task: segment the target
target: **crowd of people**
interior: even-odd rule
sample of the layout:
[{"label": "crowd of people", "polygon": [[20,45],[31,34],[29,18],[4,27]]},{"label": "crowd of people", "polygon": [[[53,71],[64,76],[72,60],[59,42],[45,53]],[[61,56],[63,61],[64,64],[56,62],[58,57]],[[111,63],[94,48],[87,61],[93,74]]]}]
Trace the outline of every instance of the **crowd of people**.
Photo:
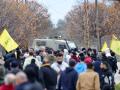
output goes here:
[{"label": "crowd of people", "polygon": [[118,68],[117,65],[117,61],[116,56],[114,52],[110,50],[101,53],[94,49],[88,48],[90,49],[83,48],[80,50],[74,49],[76,50],[65,50],[67,49],[59,50],[55,51],[50,48],[41,47],[41,49],[36,51],[32,48],[26,50],[22,50],[18,48],[14,51],[6,54],[5,55],[0,57],[0,90],[115,90],[115,85],[114,76]]}]

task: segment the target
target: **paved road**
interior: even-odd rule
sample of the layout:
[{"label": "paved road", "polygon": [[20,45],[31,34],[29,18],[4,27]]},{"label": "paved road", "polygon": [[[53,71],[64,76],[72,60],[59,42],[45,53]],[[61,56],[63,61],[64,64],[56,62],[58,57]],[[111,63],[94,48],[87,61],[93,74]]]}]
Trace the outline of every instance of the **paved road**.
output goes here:
[{"label": "paved road", "polygon": [[[119,71],[117,71],[117,73],[115,75],[115,80],[116,84],[120,83],[120,74],[118,74]],[[119,68],[118,70],[120,70],[120,63],[120,62],[116,63],[118,64],[118,68]]]}]

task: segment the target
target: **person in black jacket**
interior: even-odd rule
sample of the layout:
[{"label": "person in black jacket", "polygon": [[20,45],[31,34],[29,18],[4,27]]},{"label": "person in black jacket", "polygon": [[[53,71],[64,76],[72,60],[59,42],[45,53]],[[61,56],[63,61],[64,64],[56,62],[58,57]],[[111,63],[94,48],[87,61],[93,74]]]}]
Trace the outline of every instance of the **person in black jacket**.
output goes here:
[{"label": "person in black jacket", "polygon": [[44,86],[43,84],[44,89],[51,90],[56,90],[57,78],[57,72],[53,69],[51,68],[50,63],[48,59],[48,57],[44,57],[46,58],[44,59],[42,67],[40,68],[40,72],[41,72],[43,76]]},{"label": "person in black jacket", "polygon": [[101,90],[115,90],[114,85],[115,84],[114,81],[114,77],[110,69],[109,68],[109,64],[106,62],[102,62],[101,65],[101,71],[102,71],[100,75],[100,76]]},{"label": "person in black jacket", "polygon": [[21,71],[19,67],[19,62],[17,60],[13,60],[11,63],[9,72],[7,73],[12,73],[16,75],[19,71]]},{"label": "person in black jacket", "polygon": [[115,54],[112,50],[111,53],[111,58],[109,59],[109,63],[112,69],[112,72],[115,74],[117,72],[118,68],[117,63],[117,59]]},{"label": "person in black jacket", "polygon": [[[43,89],[43,84],[42,73],[39,73],[39,69],[35,63],[35,61],[36,60],[32,59],[31,64],[27,65],[24,71],[26,74],[29,82],[33,84],[34,85],[35,84],[36,85],[40,85]],[[27,90],[26,88],[25,90]]]},{"label": "person in black jacket", "polygon": [[71,67],[66,68],[66,70],[62,72],[60,78],[59,83],[59,87],[58,85],[59,89],[57,90],[76,90],[76,85],[78,77],[78,73],[74,70],[75,63],[76,65],[75,61],[71,60],[70,59],[69,66]]}]

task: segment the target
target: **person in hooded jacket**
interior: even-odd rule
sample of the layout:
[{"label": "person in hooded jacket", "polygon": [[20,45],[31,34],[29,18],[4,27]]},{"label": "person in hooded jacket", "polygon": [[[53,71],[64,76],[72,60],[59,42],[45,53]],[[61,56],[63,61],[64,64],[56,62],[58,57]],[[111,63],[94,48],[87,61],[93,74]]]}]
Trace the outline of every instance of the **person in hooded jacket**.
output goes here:
[{"label": "person in hooded jacket", "polygon": [[74,69],[75,63],[76,65],[75,61],[71,60],[70,59],[69,66],[70,67],[66,68],[66,70],[62,72],[60,78],[58,87],[60,88],[57,90],[76,90],[76,83],[78,78],[78,74]]},{"label": "person in hooded jacket", "polygon": [[32,59],[31,62],[32,63],[28,65],[28,66],[33,68],[36,73],[40,72],[39,71],[39,67],[36,65],[35,60],[36,59]]},{"label": "person in hooded jacket", "polygon": [[80,55],[80,59],[81,61],[75,65],[74,69],[76,70],[78,74],[80,74],[87,71],[87,66],[85,62],[84,63],[84,58],[82,54],[84,53],[81,53]]},{"label": "person in hooded jacket", "polygon": [[4,65],[7,70],[10,70],[10,66],[12,61],[16,60],[15,54],[11,52],[7,54],[4,56],[5,65],[4,63]]},{"label": "person in hooded jacket", "polygon": [[111,53],[111,57],[108,58],[108,61],[111,67],[113,73],[115,74],[117,72],[118,68],[117,63],[117,59],[115,54],[112,50]]},{"label": "person in hooded jacket", "polygon": [[95,72],[94,72],[93,68],[94,70],[94,68],[92,63],[88,63],[87,66],[87,71],[83,73],[80,74],[78,78],[78,80],[76,86],[76,90],[100,90],[100,88],[99,75]]},{"label": "person in hooded jacket", "polygon": [[108,62],[108,60],[105,54],[105,52],[103,52],[102,55],[102,61]]},{"label": "person in hooded jacket", "polygon": [[21,69],[19,67],[19,62],[17,60],[13,60],[11,63],[10,67],[10,71],[9,69],[8,73],[12,73],[16,75],[20,70],[21,72]]},{"label": "person in hooded jacket", "polygon": [[44,83],[43,81],[43,87],[48,90],[56,90],[57,78],[57,72],[53,69],[52,69],[50,65],[49,58],[47,57],[45,57],[43,63],[42,67],[40,69],[40,73],[41,71],[43,75],[43,79]]},{"label": "person in hooded jacket", "polygon": [[[29,82],[33,85],[40,86],[42,89],[40,90],[43,90],[43,83],[42,80],[40,82],[39,75],[39,71],[36,70],[38,69],[34,69],[36,68],[31,65],[30,65],[26,66],[26,67],[24,71],[27,76],[28,80],[28,82]],[[36,73],[36,71],[37,71],[37,72]],[[41,74],[42,74],[42,73],[41,72]],[[25,90],[26,90],[26,89],[25,88]]]},{"label": "person in hooded jacket", "polygon": [[101,65],[101,71],[102,71],[100,75],[100,80],[101,90],[115,90],[114,87],[114,77],[109,67],[109,64],[106,62],[102,62]]},{"label": "person in hooded jacket", "polygon": [[94,67],[94,71],[98,73],[100,76],[101,72],[101,68],[100,67],[102,60],[96,56],[94,57],[97,57],[92,60],[94,60],[93,63]]},{"label": "person in hooded jacket", "polygon": [[68,64],[69,64],[69,59],[70,61],[71,56],[68,50],[66,49],[64,49],[64,53],[63,57],[65,62]]}]

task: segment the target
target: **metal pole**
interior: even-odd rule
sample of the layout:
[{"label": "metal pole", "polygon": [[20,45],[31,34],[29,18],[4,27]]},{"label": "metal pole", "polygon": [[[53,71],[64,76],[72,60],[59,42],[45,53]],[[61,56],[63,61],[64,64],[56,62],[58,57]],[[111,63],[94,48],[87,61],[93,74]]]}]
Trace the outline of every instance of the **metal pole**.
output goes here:
[{"label": "metal pole", "polygon": [[96,15],[95,26],[97,37],[97,47],[100,52],[101,47],[100,44],[100,34],[99,30],[100,30],[98,26],[98,0],[95,0]]}]

